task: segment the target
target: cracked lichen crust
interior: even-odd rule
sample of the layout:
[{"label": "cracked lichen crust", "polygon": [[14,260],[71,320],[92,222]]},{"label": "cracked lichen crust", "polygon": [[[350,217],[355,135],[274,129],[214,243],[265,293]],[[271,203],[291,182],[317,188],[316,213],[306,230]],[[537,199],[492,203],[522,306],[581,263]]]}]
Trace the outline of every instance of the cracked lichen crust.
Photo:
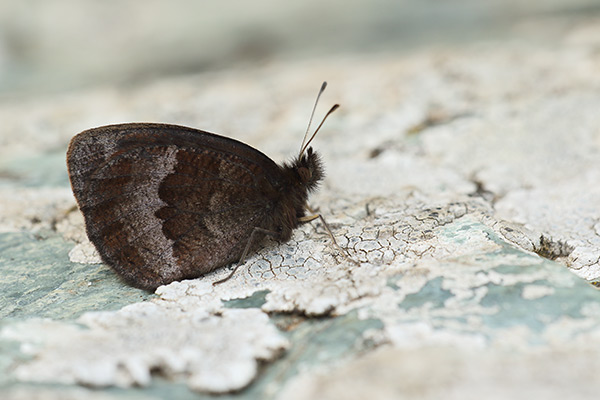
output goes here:
[{"label": "cracked lichen crust", "polygon": [[[214,287],[211,282],[228,271],[217,271],[206,278],[172,283],[157,290],[158,299],[126,307],[118,312],[87,313],[77,321],[86,329],[71,324],[35,320],[9,326],[2,330],[2,339],[20,341],[33,359],[14,368],[14,376],[23,381],[75,383],[93,386],[116,386],[149,385],[154,373],[175,380],[184,380],[193,390],[217,393],[240,390],[257,377],[259,360],[272,362],[288,347],[288,341],[269,323],[268,314],[299,314],[303,316],[340,316],[356,309],[359,318],[381,322],[381,327],[354,340],[388,343],[398,347],[413,347],[425,342],[430,344],[484,347],[501,343],[508,337],[522,346],[566,342],[585,333],[581,327],[600,324],[590,311],[600,307],[600,301],[594,289],[556,264],[513,246],[487,225],[490,210],[480,198],[435,205],[414,197],[399,206],[384,200],[370,201],[370,212],[354,219],[351,206],[328,219],[351,256],[360,261],[358,266],[339,256],[320,226],[301,228],[287,245],[268,244],[227,282]],[[569,332],[567,337],[556,334],[559,325]]]}]

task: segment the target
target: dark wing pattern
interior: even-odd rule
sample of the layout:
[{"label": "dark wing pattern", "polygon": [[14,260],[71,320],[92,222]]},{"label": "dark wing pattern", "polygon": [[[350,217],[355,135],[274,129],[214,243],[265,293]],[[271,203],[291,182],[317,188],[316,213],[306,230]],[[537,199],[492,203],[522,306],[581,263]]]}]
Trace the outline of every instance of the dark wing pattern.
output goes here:
[{"label": "dark wing pattern", "polygon": [[160,124],[120,124],[83,131],[72,140],[67,155],[67,160],[72,187],[80,208],[85,218],[87,234],[98,250],[103,260],[133,285],[148,289],[176,280],[200,276],[239,258],[253,229],[257,227],[273,229],[267,211],[275,207],[284,178],[279,167],[264,154],[238,141],[186,127]]}]

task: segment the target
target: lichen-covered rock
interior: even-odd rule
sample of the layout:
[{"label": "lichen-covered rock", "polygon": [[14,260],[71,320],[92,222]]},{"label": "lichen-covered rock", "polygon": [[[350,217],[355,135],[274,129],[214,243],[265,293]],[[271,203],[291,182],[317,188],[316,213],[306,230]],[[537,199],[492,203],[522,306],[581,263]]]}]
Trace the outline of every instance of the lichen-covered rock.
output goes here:
[{"label": "lichen-covered rock", "polygon": [[[506,397],[576,393],[600,372],[593,348],[600,335],[600,293],[586,281],[600,281],[600,200],[599,171],[600,81],[596,23],[549,47],[503,43],[407,55],[349,59],[330,58],[302,66],[286,61],[236,72],[226,71],[166,80],[120,92],[101,90],[45,100],[35,104],[0,104],[0,180],[0,224],[1,316],[0,345],[12,351],[0,352],[0,386],[39,382],[140,388],[126,392],[150,394],[157,383],[214,394],[245,389],[236,396],[271,398],[362,398],[376,389],[385,397],[462,398],[469,394],[499,393]],[[79,131],[100,124],[146,120],[183,124],[231,136],[248,143],[279,161],[296,154],[319,81],[332,76],[321,103],[342,105],[312,144],[322,153],[327,174],[320,189],[309,201],[326,219],[345,257],[318,220],[299,228],[287,244],[266,240],[263,247],[248,257],[232,279],[218,286],[211,283],[229,274],[226,267],[198,279],[163,285],[152,296],[128,287],[99,262],[84,233],[83,223],[70,194],[63,162],[54,152]],[[564,358],[574,369],[564,369]]]}]

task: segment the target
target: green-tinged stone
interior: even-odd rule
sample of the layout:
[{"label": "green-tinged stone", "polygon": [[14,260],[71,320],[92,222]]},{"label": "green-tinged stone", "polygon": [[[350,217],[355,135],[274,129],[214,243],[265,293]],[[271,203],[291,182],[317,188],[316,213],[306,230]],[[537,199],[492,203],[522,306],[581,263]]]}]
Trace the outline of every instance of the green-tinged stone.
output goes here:
[{"label": "green-tinged stone", "polygon": [[407,295],[405,299],[401,302],[400,307],[408,309],[422,306],[428,303],[435,308],[444,307],[444,301],[452,296],[451,292],[442,288],[443,277],[437,277],[427,282],[423,288],[418,292],[413,294]]},{"label": "green-tinged stone", "polygon": [[42,317],[56,319],[73,319],[87,311],[116,310],[128,304],[145,300],[153,295],[124,284],[107,266],[100,264],[94,265],[73,263],[69,261],[68,253],[74,245],[54,233],[42,236],[30,233],[0,233],[0,318],[22,319],[34,317]]},{"label": "green-tinged stone", "polygon": [[62,148],[58,151],[33,155],[29,157],[22,157],[0,161],[0,182],[17,183],[21,186],[28,187],[69,186],[69,181],[65,161],[66,156],[65,149]]},{"label": "green-tinged stone", "polygon": [[355,311],[338,317],[317,318],[309,319],[292,315],[275,315],[271,317],[278,326],[291,326],[292,328],[284,332],[292,344],[282,358],[265,366],[258,380],[249,387],[243,394],[242,398],[271,398],[288,381],[297,376],[301,370],[320,365],[334,365],[338,360],[353,356],[367,350],[374,345],[365,338],[365,331],[383,329],[383,322],[374,318],[360,319]]},{"label": "green-tinged stone", "polygon": [[266,297],[270,290],[262,290],[260,291],[255,291],[252,295],[245,298],[234,299],[227,301],[222,302],[226,308],[260,308],[266,301]]}]

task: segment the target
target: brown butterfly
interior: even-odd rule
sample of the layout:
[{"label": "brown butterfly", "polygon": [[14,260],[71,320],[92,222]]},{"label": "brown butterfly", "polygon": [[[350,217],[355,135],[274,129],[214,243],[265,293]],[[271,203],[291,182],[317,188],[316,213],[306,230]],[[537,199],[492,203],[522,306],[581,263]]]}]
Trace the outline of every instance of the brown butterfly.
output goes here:
[{"label": "brown butterfly", "polygon": [[[329,111],[308,141],[304,139],[299,155],[293,162],[278,165],[263,153],[239,141],[189,127],[154,123],[133,123],[104,126],[84,131],[72,138],[67,154],[67,163],[72,189],[85,220],[87,235],[98,251],[103,261],[133,286],[150,290],[173,281],[198,277],[235,261],[242,261],[267,234],[282,242],[289,240],[295,227],[321,216],[307,214],[307,201],[309,193],[315,190],[324,175],[320,157],[309,145],[327,117],[338,108],[337,103]],[[319,98],[326,86],[324,81],[313,109],[311,121]]]}]

